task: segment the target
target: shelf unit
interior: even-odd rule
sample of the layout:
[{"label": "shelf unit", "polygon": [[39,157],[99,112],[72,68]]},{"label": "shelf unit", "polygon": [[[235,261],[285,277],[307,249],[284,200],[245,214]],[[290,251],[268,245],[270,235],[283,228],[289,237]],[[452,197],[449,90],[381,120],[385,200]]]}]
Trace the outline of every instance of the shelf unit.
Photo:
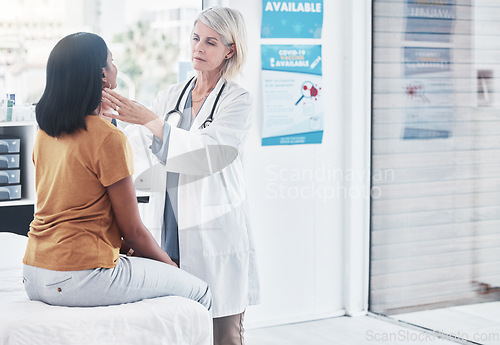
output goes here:
[{"label": "shelf unit", "polygon": [[4,136],[17,137],[21,139],[20,161],[21,175],[21,182],[22,188],[20,200],[4,201],[0,201],[0,207],[12,206],[35,205],[36,199],[34,177],[34,167],[32,161],[32,151],[38,127],[36,121],[26,121],[24,122],[0,122],[0,136]]}]

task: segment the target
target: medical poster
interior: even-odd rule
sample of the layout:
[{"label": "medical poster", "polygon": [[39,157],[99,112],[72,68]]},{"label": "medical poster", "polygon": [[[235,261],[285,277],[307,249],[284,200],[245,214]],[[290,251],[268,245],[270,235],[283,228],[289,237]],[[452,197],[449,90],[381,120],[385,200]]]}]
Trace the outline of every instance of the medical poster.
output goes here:
[{"label": "medical poster", "polygon": [[453,34],[456,16],[456,11],[455,0],[421,0],[417,1],[413,0],[406,0],[406,19],[405,40],[414,41],[451,42]]},{"label": "medical poster", "polygon": [[262,45],[262,75],[263,109],[263,127],[262,146],[273,145],[314,144],[322,142],[324,113],[322,94],[322,64],[321,45]]},{"label": "medical poster", "polygon": [[404,66],[405,116],[403,139],[432,139],[447,138],[451,136],[454,110],[454,94],[452,78],[451,48],[443,48],[404,47]]},{"label": "medical poster", "polygon": [[294,0],[284,1],[269,1],[263,0],[261,38],[321,38],[323,19],[323,0],[307,1]]}]

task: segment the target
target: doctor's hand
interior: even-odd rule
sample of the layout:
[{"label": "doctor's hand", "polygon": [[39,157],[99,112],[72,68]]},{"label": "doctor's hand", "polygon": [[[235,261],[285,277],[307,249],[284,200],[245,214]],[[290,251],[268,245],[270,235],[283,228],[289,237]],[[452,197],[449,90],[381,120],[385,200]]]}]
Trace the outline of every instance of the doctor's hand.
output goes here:
[{"label": "doctor's hand", "polygon": [[111,106],[104,102],[102,102],[101,106],[101,110],[99,114],[99,116],[105,119],[110,122],[114,119],[104,115],[106,113],[112,113],[114,110]]},{"label": "doctor's hand", "polygon": [[123,121],[128,123],[144,125],[148,122],[152,121],[158,118],[155,114],[141,104],[131,100],[105,87],[102,94],[103,98],[102,100],[103,108],[116,110],[117,114],[110,112],[103,112],[103,115]]},{"label": "doctor's hand", "polygon": [[157,116],[157,115],[141,104],[131,100],[107,88],[104,88],[102,94],[102,101],[103,107],[114,110],[118,113],[107,112],[103,112],[103,115],[109,117],[114,118],[129,123],[142,125],[149,129],[155,136],[161,140],[163,140],[163,133],[164,121]]}]

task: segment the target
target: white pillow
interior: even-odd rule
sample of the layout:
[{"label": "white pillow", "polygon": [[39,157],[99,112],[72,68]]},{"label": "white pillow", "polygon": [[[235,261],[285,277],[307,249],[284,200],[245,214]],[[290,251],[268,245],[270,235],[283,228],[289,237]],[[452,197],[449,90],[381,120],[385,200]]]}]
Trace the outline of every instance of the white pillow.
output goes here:
[{"label": "white pillow", "polygon": [[27,244],[28,238],[29,237],[11,233],[3,232],[0,235],[0,269],[7,268],[18,268],[22,267],[22,260],[24,256]]}]

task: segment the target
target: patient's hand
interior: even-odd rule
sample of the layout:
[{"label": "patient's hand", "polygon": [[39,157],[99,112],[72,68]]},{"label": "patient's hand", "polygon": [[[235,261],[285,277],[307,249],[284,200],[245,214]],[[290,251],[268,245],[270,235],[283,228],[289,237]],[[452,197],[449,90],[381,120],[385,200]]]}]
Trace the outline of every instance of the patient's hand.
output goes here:
[{"label": "patient's hand", "polygon": [[[121,241],[120,254],[128,254],[129,252],[132,248],[122,239]],[[141,257],[141,256],[138,252],[134,250],[131,256]]]},{"label": "patient's hand", "polygon": [[[131,249],[132,249],[126,242],[122,237],[122,241],[120,250],[120,254],[128,254]],[[177,268],[179,267],[177,262],[176,262],[169,258],[170,260],[170,262],[166,262],[169,264]],[[133,253],[129,256],[142,257],[137,251],[133,250]]]}]

